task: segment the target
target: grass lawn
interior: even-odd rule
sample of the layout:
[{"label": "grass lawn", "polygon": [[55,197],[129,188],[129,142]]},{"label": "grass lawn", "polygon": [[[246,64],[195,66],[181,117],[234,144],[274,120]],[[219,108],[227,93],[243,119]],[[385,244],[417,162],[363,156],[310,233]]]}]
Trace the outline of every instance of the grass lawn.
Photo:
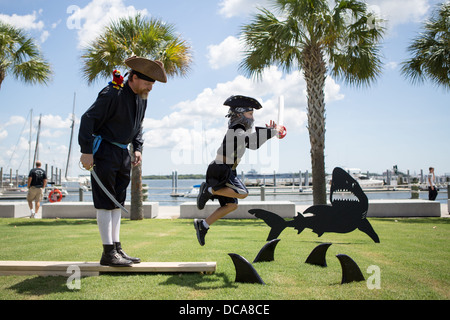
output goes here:
[{"label": "grass lawn", "polygon": [[[275,261],[253,264],[266,285],[234,283],[235,270],[228,253],[237,253],[252,262],[264,243],[270,229],[260,220],[222,220],[213,225],[206,238],[206,244],[203,248],[198,244],[192,220],[164,220],[122,221],[121,238],[123,246],[128,254],[139,257],[144,261],[217,261],[217,271],[212,274],[157,274],[123,275],[114,274],[82,278],[80,290],[69,290],[66,277],[14,276],[0,276],[0,300],[48,300],[109,299],[132,300],[151,299],[174,300],[265,300],[340,299],[357,300],[400,299],[405,300],[416,299],[423,300],[450,299],[450,219],[435,218],[419,219],[381,219],[371,218],[371,223],[380,238],[381,243],[376,244],[365,234],[357,230],[348,234],[325,233],[321,238],[306,228],[300,235],[290,227],[281,234],[275,253]],[[0,260],[99,261],[102,248],[95,220],[58,220],[0,219]],[[380,289],[369,289],[366,281],[341,285],[341,268],[336,254],[346,254],[356,261],[367,281],[372,274],[367,272],[368,266],[377,265],[380,271]],[[324,241],[333,243],[327,253],[327,267],[323,268],[303,263],[312,249]]]}]

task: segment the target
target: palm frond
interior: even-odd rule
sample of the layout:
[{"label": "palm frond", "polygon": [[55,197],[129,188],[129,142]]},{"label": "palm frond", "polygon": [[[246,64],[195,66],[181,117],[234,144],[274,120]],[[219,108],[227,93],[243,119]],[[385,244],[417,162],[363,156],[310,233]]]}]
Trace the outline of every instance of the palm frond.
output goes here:
[{"label": "palm frond", "polygon": [[19,64],[15,64],[12,68],[14,77],[27,83],[34,84],[40,83],[41,84],[47,84],[50,79],[50,75],[48,70],[50,69],[50,65],[46,62],[38,58],[34,59],[28,60]]},{"label": "palm frond", "polygon": [[[245,74],[259,77],[267,66],[274,64],[288,72],[296,68],[302,68],[304,63],[304,51],[308,48],[319,48],[329,63],[329,69],[332,75],[350,84],[358,86],[371,84],[378,77],[382,69],[379,43],[382,39],[384,32],[379,19],[369,12],[365,3],[355,0],[346,0],[336,1],[336,7],[330,8],[327,0],[276,0],[274,7],[277,11],[277,15],[266,9],[260,9],[251,22],[241,28],[245,46],[244,58],[239,67]],[[372,23],[378,21],[377,26]]]},{"label": "palm frond", "polygon": [[10,73],[14,77],[27,83],[34,84],[38,83],[43,84],[47,84],[51,79],[52,72],[50,64],[42,57],[40,50],[34,39],[27,36],[23,30],[2,22],[0,22],[0,85],[6,75]]},{"label": "palm frond", "polygon": [[260,14],[256,15],[251,24],[242,27],[242,31],[245,50],[244,53],[244,59],[238,68],[248,75],[253,76],[260,77],[265,68],[273,64],[277,65],[288,72],[292,70],[293,66],[297,66],[299,60],[302,43],[297,42],[302,37],[297,37],[295,33],[302,32],[295,29],[297,24],[290,19],[284,21],[280,20],[272,13],[265,9],[261,9]]},{"label": "palm frond", "polygon": [[424,32],[418,35],[408,47],[408,51],[413,56],[401,63],[401,74],[415,84],[424,82],[427,79],[431,80],[433,83],[446,89],[450,89],[450,1],[437,7],[428,21],[424,25]]},{"label": "palm frond", "polygon": [[170,41],[162,48],[158,54],[157,59],[163,62],[166,72],[171,75],[184,76],[188,74],[190,70],[190,66],[192,62],[192,57],[190,51],[190,47],[185,40],[178,38]]},{"label": "palm frond", "polygon": [[101,78],[109,79],[111,76],[112,71],[117,68],[127,68],[123,61],[128,57],[135,55],[155,60],[162,60],[168,76],[185,76],[190,69],[189,67],[192,61],[191,48],[188,43],[180,38],[175,29],[175,26],[155,18],[147,19],[138,13],[137,15],[118,19],[111,22],[104,30],[99,37],[83,50],[82,58],[82,73],[89,84]]},{"label": "palm frond", "polygon": [[326,44],[330,63],[330,71],[331,75],[351,85],[358,86],[367,86],[374,82],[381,73],[383,64],[381,59],[380,48],[380,43],[383,38],[385,28],[381,25],[381,20],[372,13],[367,10],[366,4],[355,0],[344,1],[338,2],[333,13],[333,21],[330,32],[334,36],[330,36]]}]

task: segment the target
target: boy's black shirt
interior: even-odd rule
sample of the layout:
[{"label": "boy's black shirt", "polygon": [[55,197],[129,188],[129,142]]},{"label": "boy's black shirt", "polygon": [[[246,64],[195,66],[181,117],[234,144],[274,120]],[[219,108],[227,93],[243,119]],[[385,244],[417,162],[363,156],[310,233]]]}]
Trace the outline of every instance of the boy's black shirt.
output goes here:
[{"label": "boy's black shirt", "polygon": [[217,151],[216,164],[227,164],[231,166],[234,171],[247,149],[256,150],[262,146],[267,141],[277,134],[277,130],[263,127],[255,127],[255,131],[248,130],[246,131],[244,125],[237,124],[227,130],[221,145]]}]

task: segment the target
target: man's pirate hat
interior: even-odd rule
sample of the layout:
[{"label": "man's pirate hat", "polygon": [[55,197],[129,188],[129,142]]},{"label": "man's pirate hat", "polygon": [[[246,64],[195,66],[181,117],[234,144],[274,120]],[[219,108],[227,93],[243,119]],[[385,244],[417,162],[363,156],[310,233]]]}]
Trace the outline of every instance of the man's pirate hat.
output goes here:
[{"label": "man's pirate hat", "polygon": [[257,109],[257,110],[262,108],[262,105],[255,99],[250,97],[239,95],[235,95],[230,97],[224,102],[224,105],[228,106],[231,108],[240,108],[247,109],[251,108],[253,109]]},{"label": "man's pirate hat", "polygon": [[125,64],[135,72],[139,78],[149,81],[153,82],[157,81],[165,83],[167,82],[167,76],[162,63],[163,62],[150,60],[142,57],[133,56],[125,60]]}]

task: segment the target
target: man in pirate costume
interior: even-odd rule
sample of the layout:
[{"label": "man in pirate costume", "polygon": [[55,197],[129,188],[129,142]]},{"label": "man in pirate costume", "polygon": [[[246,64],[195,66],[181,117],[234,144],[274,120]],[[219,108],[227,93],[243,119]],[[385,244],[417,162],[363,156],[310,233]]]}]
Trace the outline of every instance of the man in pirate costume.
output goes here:
[{"label": "man in pirate costume", "polygon": [[203,246],[205,243],[205,236],[209,228],[214,222],[238,208],[238,199],[245,199],[248,195],[248,190],[242,182],[237,176],[236,168],[247,149],[255,150],[278,133],[276,124],[272,121],[265,127],[255,127],[256,131],[252,133],[253,121],[254,123],[253,113],[255,109],[257,110],[262,108],[261,104],[253,98],[238,95],[229,97],[223,104],[230,107],[227,116],[229,118],[228,129],[222,143],[217,152],[215,160],[211,162],[207,169],[206,180],[201,185],[197,199],[197,206],[199,210],[203,210],[207,201],[211,199],[218,199],[220,204],[218,209],[205,219],[194,219],[194,225],[199,243]]},{"label": "man in pirate costume", "polygon": [[[162,63],[135,56],[124,61],[131,70],[128,75],[128,80],[123,84],[113,80],[98,95],[97,99],[81,118],[79,134],[78,139],[82,154],[80,160],[83,167],[88,170],[94,170],[104,188],[115,198],[117,203],[124,205],[127,186],[129,185],[131,165],[137,166],[141,161],[143,140],[142,133],[142,125],[147,105],[147,97],[156,81],[167,83],[167,77]],[[101,265],[118,266],[129,266],[133,263],[139,263],[141,259],[128,256],[121,247],[120,238],[121,209],[110,199],[96,179],[91,179],[94,206],[97,212],[97,222],[103,245],[103,253],[100,261]],[[131,142],[134,153],[134,160],[132,163],[128,148]]]}]

